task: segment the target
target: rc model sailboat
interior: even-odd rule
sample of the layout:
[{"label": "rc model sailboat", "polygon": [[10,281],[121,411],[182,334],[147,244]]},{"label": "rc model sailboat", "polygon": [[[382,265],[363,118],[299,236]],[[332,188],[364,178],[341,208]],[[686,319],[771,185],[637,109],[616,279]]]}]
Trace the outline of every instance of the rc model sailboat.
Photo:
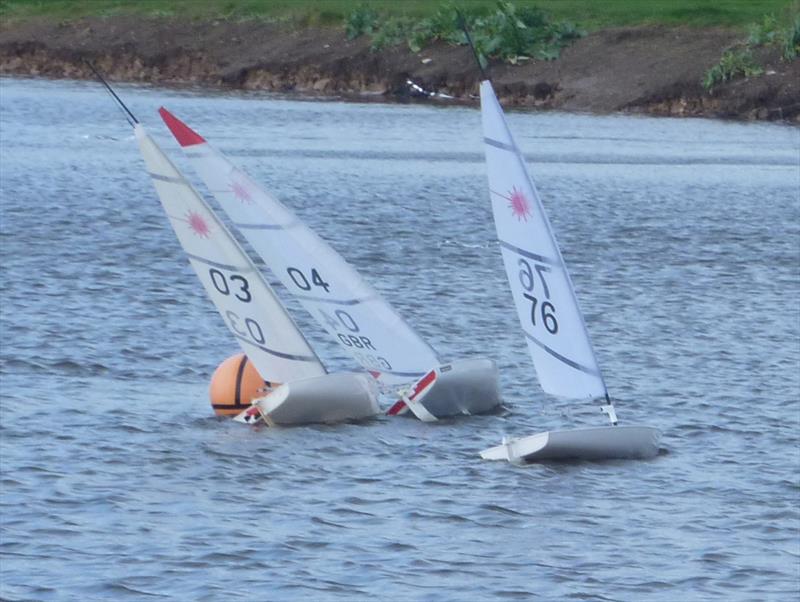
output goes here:
[{"label": "rc model sailboat", "polygon": [[604,400],[601,410],[608,415],[612,426],[543,432],[523,438],[504,440],[502,444],[481,452],[482,458],[493,460],[504,459],[518,463],[560,459],[648,458],[657,454],[661,432],[654,428],[642,426],[618,426],[614,407],[609,397],[567,269],[533,181],[526,168],[523,156],[513,138],[489,79],[480,84],[481,110],[490,195],[496,230],[506,272],[520,321],[540,384],[546,393],[572,400]]},{"label": "rc model sailboat", "polygon": [[282,383],[253,403],[253,407],[242,414],[242,422],[256,422],[262,418],[271,425],[287,425],[360,419],[376,415],[379,411],[377,385],[364,373],[328,373],[259,271],[213,211],[173,164],[112,89],[95,70],[100,80],[119,104],[131,124],[148,172],[171,225],[194,270],[229,329],[261,376],[269,383]]}]

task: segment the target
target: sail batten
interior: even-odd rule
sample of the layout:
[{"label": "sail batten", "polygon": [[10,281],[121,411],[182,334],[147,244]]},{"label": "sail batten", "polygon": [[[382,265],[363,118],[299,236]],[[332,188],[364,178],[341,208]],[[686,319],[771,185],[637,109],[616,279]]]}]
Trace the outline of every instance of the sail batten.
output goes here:
[{"label": "sail batten", "polygon": [[315,296],[303,295],[297,294],[296,298],[303,300],[319,303],[329,304],[333,305],[350,306],[358,305],[370,302],[371,301],[376,300],[376,296],[372,296],[354,299],[333,299]]},{"label": "sail batten", "polygon": [[169,176],[156,173],[152,172],[148,172],[148,175],[153,179],[158,181],[188,186],[191,185],[181,176]]},{"label": "sail batten", "polygon": [[579,371],[595,376],[601,376],[600,372],[592,367],[582,365],[560,354],[556,351],[546,345],[528,332],[523,332],[527,339],[563,363]]},{"label": "sail batten", "polygon": [[196,261],[209,266],[241,273],[252,273],[256,271],[255,266],[247,266],[226,264],[193,254],[187,252],[187,257],[192,260]]},{"label": "sail batten", "polygon": [[513,142],[512,144],[501,142],[501,141],[486,137],[484,137],[484,142],[488,145],[504,150],[506,150],[515,154],[519,155],[519,150]]},{"label": "sail batten", "polygon": [[395,376],[402,377],[405,379],[414,380],[419,378],[425,375],[425,372],[403,372],[392,370],[384,370],[385,373]]},{"label": "sail batten", "polygon": [[283,224],[261,223],[236,223],[235,221],[234,225],[237,229],[246,230],[287,230],[301,226],[301,222],[292,222]]},{"label": "sail batten", "polygon": [[505,241],[499,239],[498,242],[501,247],[515,253],[520,256],[529,258],[542,263],[555,267],[562,267],[562,264],[558,260],[531,252],[513,245]]},{"label": "sail batten", "polygon": [[295,355],[282,352],[268,348],[253,341],[242,335],[234,334],[235,338],[236,338],[245,344],[250,347],[254,347],[275,357],[296,361],[305,362],[318,363],[319,361],[316,356],[306,355]]},{"label": "sail batten", "polygon": [[606,388],[568,272],[540,198],[520,151],[507,125],[505,117],[489,81],[481,82],[481,110],[491,205],[503,261],[517,312],[540,384],[546,393],[569,399],[591,399],[606,396]]}]

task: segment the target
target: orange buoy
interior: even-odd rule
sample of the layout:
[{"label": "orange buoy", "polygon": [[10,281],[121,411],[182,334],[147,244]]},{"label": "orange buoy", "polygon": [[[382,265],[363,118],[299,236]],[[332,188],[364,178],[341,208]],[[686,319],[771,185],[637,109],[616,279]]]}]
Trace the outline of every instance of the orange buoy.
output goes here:
[{"label": "orange buoy", "polygon": [[264,380],[245,354],[241,353],[225,359],[217,368],[212,376],[209,390],[211,405],[217,415],[226,416],[234,416],[250,407],[252,399],[264,396],[272,386],[277,386]]}]

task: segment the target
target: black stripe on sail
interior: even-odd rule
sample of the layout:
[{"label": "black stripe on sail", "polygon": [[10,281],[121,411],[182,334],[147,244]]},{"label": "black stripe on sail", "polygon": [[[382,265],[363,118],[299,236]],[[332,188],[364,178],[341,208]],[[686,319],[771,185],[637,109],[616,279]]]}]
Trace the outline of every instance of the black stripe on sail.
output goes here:
[{"label": "black stripe on sail", "polygon": [[251,267],[247,266],[243,267],[215,262],[193,254],[187,253],[186,255],[191,259],[210,266],[240,273],[247,273],[253,271]]},{"label": "black stripe on sail", "polygon": [[352,306],[367,302],[379,298],[376,296],[371,296],[358,299],[332,299],[308,295],[294,295],[299,299],[305,301],[310,301],[320,303],[326,303],[335,305]]},{"label": "black stripe on sail", "polygon": [[180,177],[164,176],[166,175],[157,174],[153,172],[148,172],[148,173],[152,179],[165,182],[184,185],[189,186],[188,182],[184,178]]},{"label": "black stripe on sail", "polygon": [[499,240],[499,245],[504,248],[516,253],[517,254],[528,258],[538,262],[557,267],[560,267],[560,263],[555,260],[522,249],[502,240]]},{"label": "black stripe on sail", "polygon": [[299,222],[294,221],[289,223],[281,225],[281,224],[254,223],[250,224],[246,223],[238,223],[234,222],[235,226],[240,229],[259,230],[283,230],[292,228]]},{"label": "black stripe on sail", "polygon": [[527,332],[524,333],[527,339],[531,341],[549,354],[563,363],[577,370],[592,376],[601,377],[600,372],[591,368],[578,363],[560,354],[531,335]]},{"label": "black stripe on sail", "polygon": [[414,378],[419,378],[428,373],[426,372],[401,372],[375,368],[375,371],[379,372],[382,374],[389,374],[395,376]]},{"label": "black stripe on sail", "polygon": [[504,150],[519,154],[519,151],[514,144],[509,144],[493,139],[484,136],[484,142],[488,145]]},{"label": "black stripe on sail", "polygon": [[316,356],[305,356],[288,354],[271,349],[256,343],[244,336],[240,335],[231,329],[232,334],[237,338],[254,347],[274,356],[284,359],[296,361],[311,362],[318,363],[319,361]]}]

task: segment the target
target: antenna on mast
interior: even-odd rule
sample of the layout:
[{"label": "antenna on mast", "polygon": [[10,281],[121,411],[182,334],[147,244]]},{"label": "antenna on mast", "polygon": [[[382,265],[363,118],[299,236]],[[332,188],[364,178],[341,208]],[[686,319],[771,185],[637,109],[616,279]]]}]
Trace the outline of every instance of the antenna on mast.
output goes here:
[{"label": "antenna on mast", "polygon": [[137,119],[115,92],[109,84],[103,77],[97,68],[87,59],[83,59],[83,61],[91,70],[118,104],[130,125],[134,126],[139,123]]},{"label": "antenna on mast", "polygon": [[455,10],[458,17],[459,25],[465,33],[466,39],[471,49],[479,70],[481,74],[482,80],[490,80],[481,61],[481,57],[476,48],[468,30],[467,24],[462,12],[458,9]]}]

